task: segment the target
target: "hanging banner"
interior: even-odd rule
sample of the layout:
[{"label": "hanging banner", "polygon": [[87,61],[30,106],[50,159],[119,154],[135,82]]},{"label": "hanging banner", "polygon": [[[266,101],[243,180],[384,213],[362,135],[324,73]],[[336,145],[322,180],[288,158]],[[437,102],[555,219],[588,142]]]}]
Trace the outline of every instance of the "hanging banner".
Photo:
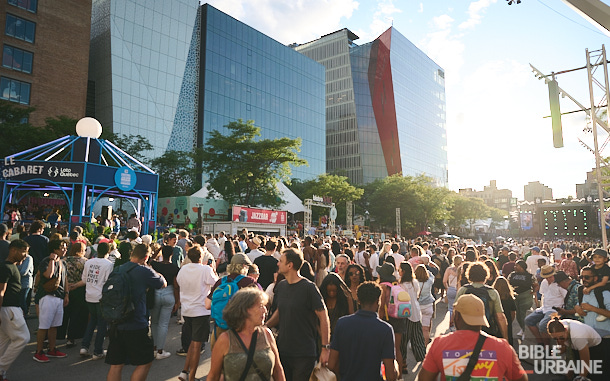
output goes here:
[{"label": "hanging banner", "polygon": [[279,211],[262,209],[239,206],[232,206],[232,220],[236,222],[266,223],[273,224],[287,224],[287,211]]}]

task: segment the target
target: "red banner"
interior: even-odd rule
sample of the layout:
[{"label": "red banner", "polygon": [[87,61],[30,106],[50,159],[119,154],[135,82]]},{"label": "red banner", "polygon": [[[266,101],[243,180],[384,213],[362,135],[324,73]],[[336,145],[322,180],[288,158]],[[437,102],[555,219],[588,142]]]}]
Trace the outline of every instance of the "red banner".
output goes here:
[{"label": "red banner", "polygon": [[232,206],[232,220],[235,222],[244,222],[261,223],[278,224],[283,225],[287,223],[287,211],[278,211],[237,206]]}]

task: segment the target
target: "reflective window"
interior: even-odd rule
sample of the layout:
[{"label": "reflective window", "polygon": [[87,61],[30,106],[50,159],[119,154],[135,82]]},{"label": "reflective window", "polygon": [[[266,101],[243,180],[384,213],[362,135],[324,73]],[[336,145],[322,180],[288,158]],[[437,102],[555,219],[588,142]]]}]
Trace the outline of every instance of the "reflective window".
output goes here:
[{"label": "reflective window", "polygon": [[37,13],[37,5],[38,1],[36,0],[8,0],[8,4],[24,9],[33,13]]},{"label": "reflective window", "polygon": [[23,104],[30,104],[30,89],[31,85],[28,83],[4,77],[0,77],[0,99],[8,100],[12,102]]},{"label": "reflective window", "polygon": [[36,25],[35,23],[13,15],[7,13],[6,18],[6,26],[5,31],[6,35],[14,37],[18,39],[33,43],[35,38],[35,29]]},{"label": "reflective window", "polygon": [[5,44],[3,50],[2,65],[5,67],[10,68],[14,70],[21,71],[25,73],[31,73],[32,71],[33,53],[14,47],[6,45]]}]

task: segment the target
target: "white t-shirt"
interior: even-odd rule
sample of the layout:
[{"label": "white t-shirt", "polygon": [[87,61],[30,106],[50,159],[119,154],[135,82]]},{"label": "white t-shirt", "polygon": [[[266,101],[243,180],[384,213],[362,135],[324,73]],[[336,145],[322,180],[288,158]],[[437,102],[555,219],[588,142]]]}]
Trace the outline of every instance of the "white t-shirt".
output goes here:
[{"label": "white t-shirt", "polygon": [[200,263],[190,263],[181,267],[176,278],[178,284],[180,288],[180,299],[183,316],[191,317],[206,316],[212,313],[204,307],[205,298],[209,295],[211,288],[219,278],[213,271],[211,267]]},{"label": "white t-shirt", "polygon": [[600,344],[602,340],[601,336],[597,332],[594,328],[575,320],[566,319],[562,321],[568,325],[568,330],[570,338],[567,342],[571,348],[578,350],[583,350],[587,345],[589,348],[596,346]]},{"label": "white t-shirt", "polygon": [[379,276],[376,270],[377,266],[379,266],[379,254],[377,253],[375,253],[371,255],[369,259],[369,263],[371,267],[371,272],[373,277],[377,277]]},{"label": "white t-shirt", "polygon": [[530,274],[535,275],[538,268],[538,262],[537,264],[538,259],[545,259],[545,264],[549,264],[548,258],[539,254],[533,254],[528,257],[526,261],[527,267],[527,269]]},{"label": "white t-shirt", "polygon": [[253,250],[246,254],[251,261],[254,262],[255,259],[259,257],[264,255],[265,253],[261,251],[258,248]]},{"label": "white t-shirt", "polygon": [[93,258],[86,261],[84,267],[82,274],[82,281],[85,282],[86,292],[85,298],[88,303],[98,303],[101,298],[103,286],[114,268],[113,263],[109,260],[105,258]]},{"label": "white t-shirt", "polygon": [[543,279],[540,285],[540,292],[542,295],[542,304],[541,311],[545,313],[553,311],[553,306],[559,307],[563,307],[565,297],[567,293],[567,290],[561,287],[555,282],[549,284],[547,279]]},{"label": "white t-shirt", "polygon": [[207,240],[205,244],[205,248],[207,248],[209,252],[213,255],[214,259],[218,259],[220,252],[221,252],[221,248],[216,240],[217,239],[212,238],[212,239]]},{"label": "white t-shirt", "polygon": [[554,257],[555,261],[560,261],[561,259],[561,255],[563,252],[563,250],[561,248],[557,247],[553,249],[552,253]]},{"label": "white t-shirt", "polygon": [[356,263],[357,264],[361,265],[364,268],[366,268],[366,263],[364,253],[365,255],[366,251],[360,251],[356,252],[354,259]]}]

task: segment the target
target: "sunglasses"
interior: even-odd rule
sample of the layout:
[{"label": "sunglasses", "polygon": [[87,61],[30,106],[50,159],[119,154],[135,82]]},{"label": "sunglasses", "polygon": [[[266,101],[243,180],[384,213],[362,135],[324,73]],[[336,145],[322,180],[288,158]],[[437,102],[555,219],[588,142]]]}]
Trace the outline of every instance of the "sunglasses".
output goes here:
[{"label": "sunglasses", "polygon": [[587,280],[595,278],[595,276],[580,276],[580,280],[581,279]]}]

